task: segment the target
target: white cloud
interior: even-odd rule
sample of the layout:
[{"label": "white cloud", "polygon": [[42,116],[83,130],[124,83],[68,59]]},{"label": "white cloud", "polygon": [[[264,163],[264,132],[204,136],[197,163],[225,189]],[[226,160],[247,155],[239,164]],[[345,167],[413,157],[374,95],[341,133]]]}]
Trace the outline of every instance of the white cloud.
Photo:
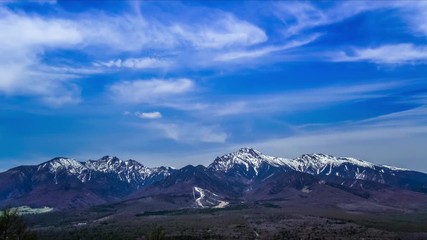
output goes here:
[{"label": "white cloud", "polygon": [[[99,55],[103,58],[120,53],[136,52],[141,50],[160,51],[168,50],[170,54],[175,54],[171,50],[180,52],[212,49],[235,48],[246,47],[266,41],[267,37],[263,30],[248,22],[239,19],[231,14],[218,10],[208,11],[202,8],[196,10],[205,14],[196,22],[192,22],[182,19],[176,19],[172,22],[166,19],[145,18],[137,14],[124,13],[120,15],[110,15],[100,12],[92,12],[68,14],[67,18],[29,14],[8,9],[7,4],[0,7],[0,28],[3,34],[0,40],[0,70],[3,74],[0,78],[0,94],[11,96],[28,96],[35,97],[50,104],[58,105],[80,101],[80,89],[74,80],[78,79],[88,74],[99,73],[100,69],[62,67],[46,63],[45,54],[52,50],[61,50],[66,49]],[[139,58],[118,58],[103,62],[98,62],[95,67],[101,66],[115,68],[149,69],[169,67],[174,63],[170,60],[151,57]],[[171,86],[177,91],[169,90],[172,95],[192,87],[191,81],[181,81],[176,85]],[[110,51],[103,51],[107,46]],[[137,82],[134,87],[139,87]]]},{"label": "white cloud", "polygon": [[196,142],[217,143],[224,143],[228,137],[228,135],[217,128],[216,127],[196,124],[182,123],[178,124],[174,123],[154,123],[144,127],[152,129],[159,130],[163,133],[164,137],[174,140],[178,142],[185,142],[192,143]]},{"label": "white cloud", "polygon": [[196,87],[192,80],[184,78],[179,79],[167,79],[169,80],[161,79],[140,80],[130,81],[123,81],[116,83],[109,87],[110,92],[112,93],[115,99],[122,102],[139,103],[151,103],[163,99],[181,95],[187,93],[191,91]]},{"label": "white cloud", "polygon": [[223,100],[225,102],[213,103],[202,110],[202,116],[208,113],[212,116],[228,116],[244,114],[250,114],[257,113],[257,114],[277,112],[291,112],[308,110],[337,103],[347,102],[357,100],[362,100],[377,98],[387,96],[384,91],[398,88],[404,86],[404,82],[390,82],[386,83],[373,83],[369,84],[333,86],[315,89],[308,89],[290,92],[284,92],[277,94],[250,96],[244,96],[240,99],[235,98],[231,101]]},{"label": "white cloud", "polygon": [[76,27],[71,21],[45,19],[35,16],[27,16],[19,13],[15,13],[0,7],[0,29],[2,29],[2,36],[0,39],[0,71],[2,74],[0,77],[0,94],[11,96],[31,96],[36,97],[50,105],[58,106],[67,103],[75,103],[80,101],[80,91],[76,84],[69,81],[77,77],[77,75],[55,71],[47,71],[47,69],[41,62],[40,57],[48,48],[66,48],[78,44],[82,41],[82,37]]},{"label": "white cloud", "polygon": [[426,63],[427,61],[427,46],[416,46],[412,44],[406,43],[405,44],[385,45],[373,48],[360,48],[354,49],[352,53],[350,54],[344,52],[340,52],[333,55],[332,58],[333,61],[341,62],[345,62],[366,61],[375,63],[380,64],[389,64]]},{"label": "white cloud", "polygon": [[[284,92],[273,94],[246,95],[234,96],[224,96],[208,102],[199,96],[192,97],[188,95],[194,87],[184,88],[186,91],[177,91],[183,87],[178,87],[172,92],[167,93],[162,91],[160,92],[153,90],[158,83],[152,85],[151,80],[148,80],[149,84],[138,83],[143,81],[138,81],[137,85],[130,82],[120,82],[110,87],[110,92],[112,92],[115,100],[124,102],[135,103],[148,103],[157,106],[176,109],[187,112],[194,116],[204,118],[207,116],[216,117],[223,117],[240,116],[243,114],[253,114],[253,116],[266,116],[262,114],[270,114],[296,112],[310,110],[345,102],[358,101],[379,98],[388,96],[390,90],[404,87],[407,83],[399,81],[393,81],[382,83],[374,83],[350,85],[340,85],[318,88]],[[165,80],[158,84],[163,84]],[[177,83],[170,83],[174,85]]]},{"label": "white cloud", "polygon": [[138,117],[144,119],[157,119],[162,118],[162,114],[159,112],[143,112],[138,114]]},{"label": "white cloud", "polygon": [[[314,3],[297,1],[299,2],[280,2],[276,4],[276,8],[273,10],[278,18],[281,19],[285,26],[285,36],[287,37],[305,34],[315,31],[320,31],[315,28],[340,22],[359,14],[371,11],[386,10],[393,10],[394,15],[404,20],[407,31],[418,37],[427,35],[427,1],[412,1],[408,2],[398,1],[343,1],[320,8]],[[394,44],[396,43],[375,47],[356,48],[351,52],[340,52],[329,55],[333,61],[366,61],[381,64],[414,64],[425,63],[427,59],[427,47],[423,45],[419,46],[409,43]],[[380,28],[384,26],[376,26]]]},{"label": "white cloud", "polygon": [[235,46],[249,46],[267,41],[267,35],[259,28],[247,22],[238,19],[229,13],[217,12],[214,16],[201,18],[201,24],[197,23],[191,25],[177,24],[173,24],[170,28],[171,32],[179,37],[188,41],[197,48],[221,48]]},{"label": "white cloud", "polygon": [[309,43],[317,39],[319,35],[316,34],[308,38],[302,40],[298,40],[290,41],[289,43],[279,46],[269,46],[256,49],[252,50],[242,50],[231,52],[222,53],[213,60],[220,61],[231,61],[243,59],[251,59],[258,58],[263,56],[268,55],[274,52],[282,51],[295,48],[300,47]]},{"label": "white cloud", "polygon": [[408,2],[402,1],[398,1],[393,4],[400,9],[401,17],[405,19],[410,27],[412,32],[416,35],[420,35],[427,36],[427,1],[414,1]]},{"label": "white cloud", "polygon": [[169,22],[167,18],[163,19],[146,18],[142,15],[135,14],[109,15],[99,13],[82,15],[76,20],[89,45],[106,45],[111,47],[115,50],[124,51],[134,51],[144,49],[174,49],[185,48],[208,49],[218,49],[228,47],[243,47],[261,43],[267,40],[267,37],[263,30],[248,22],[239,19],[229,13],[214,10],[206,11],[202,9],[194,9],[203,15],[196,21],[191,22],[169,16],[175,20]]},{"label": "white cloud", "polygon": [[100,62],[94,64],[96,65],[105,66],[107,67],[114,68],[126,68],[139,69],[162,68],[170,66],[173,63],[171,62],[172,61],[155,58],[149,57],[146,57],[142,58],[130,58],[122,60],[122,59],[111,60],[106,62]]},{"label": "white cloud", "polygon": [[347,1],[337,2],[330,7],[327,7],[322,9],[311,3],[300,1],[288,1],[276,3],[274,10],[275,14],[284,24],[286,28],[284,33],[287,37],[299,34],[304,31],[318,27],[335,23],[364,12],[385,8],[392,8],[400,5],[393,2],[387,3],[380,1]]}]

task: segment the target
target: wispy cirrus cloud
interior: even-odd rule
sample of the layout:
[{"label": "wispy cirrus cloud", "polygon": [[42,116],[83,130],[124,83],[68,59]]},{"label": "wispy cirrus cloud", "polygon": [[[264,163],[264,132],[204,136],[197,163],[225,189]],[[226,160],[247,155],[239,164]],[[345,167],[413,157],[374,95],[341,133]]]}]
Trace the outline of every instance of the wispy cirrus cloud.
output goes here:
[{"label": "wispy cirrus cloud", "polygon": [[310,43],[316,40],[319,36],[319,34],[315,34],[310,37],[298,40],[293,40],[289,42],[279,46],[269,46],[248,50],[242,50],[222,53],[213,60],[226,62],[238,60],[253,59],[262,57],[276,52],[283,51],[300,47]]},{"label": "wispy cirrus cloud", "polygon": [[35,97],[48,104],[53,106],[57,106],[68,103],[74,103],[80,101],[80,90],[78,86],[70,80],[77,78],[77,75],[66,73],[59,71],[45,71],[47,67],[43,64],[40,55],[52,48],[63,49],[81,43],[83,39],[79,31],[70,21],[46,19],[38,16],[28,16],[22,13],[16,13],[0,7],[0,27],[4,32],[0,41],[0,70],[3,74],[0,78],[0,93],[9,96],[28,96]]},{"label": "wispy cirrus cloud", "polygon": [[381,64],[414,64],[427,63],[427,46],[417,46],[413,44],[407,43],[401,43],[403,44],[386,45],[370,48],[357,48],[350,52],[352,53],[341,52],[335,53],[332,57],[332,61],[341,62],[351,62],[366,61]]},{"label": "wispy cirrus cloud", "polygon": [[413,1],[407,2],[397,1],[393,3],[399,8],[401,17],[405,19],[412,32],[416,35],[427,36],[427,1]]},{"label": "wispy cirrus cloud", "polygon": [[[387,82],[346,85],[327,86],[320,88],[305,89],[269,94],[246,95],[232,96],[224,95],[213,100],[203,97],[203,95],[196,94],[195,90],[194,83],[190,84],[175,79],[173,80],[160,80],[137,81],[134,83],[126,81],[110,86],[110,90],[113,94],[113,98],[118,101],[134,104],[143,103],[148,103],[155,106],[178,110],[189,113],[194,116],[199,116],[203,118],[209,116],[217,118],[236,117],[242,117],[246,115],[261,116],[265,114],[292,113],[313,110],[327,106],[332,106],[339,104],[348,103],[354,101],[362,101],[387,97],[391,92],[405,87],[408,83],[401,81],[393,81]],[[165,90],[153,90],[158,87],[162,89],[165,84]]]},{"label": "wispy cirrus cloud", "polygon": [[[217,12],[210,16],[206,16],[202,18],[201,24],[186,25],[177,23],[170,25],[170,32],[191,43],[195,48],[212,48],[216,49],[220,48],[249,46],[261,43],[267,41],[268,37],[263,30],[250,23],[238,19],[230,13],[221,12]],[[210,20],[216,20],[213,22],[209,23]]]},{"label": "wispy cirrus cloud", "polygon": [[202,111],[208,111],[213,116],[236,116],[244,114],[263,113],[272,113],[304,111],[330,105],[339,104],[346,102],[379,98],[387,96],[387,91],[405,86],[404,82],[395,81],[386,83],[374,83],[351,85],[333,86],[314,89],[307,89],[280,93],[276,94],[243,96],[239,99],[235,98],[231,101],[226,101],[219,103],[212,103]]},{"label": "wispy cirrus cloud", "polygon": [[200,11],[201,16],[197,22],[174,18],[174,21],[169,21],[172,17],[163,19],[147,18],[140,14],[136,14],[128,12],[121,15],[111,15],[100,13],[93,15],[85,14],[76,19],[75,22],[82,27],[82,31],[89,44],[109,46],[118,51],[135,51],[143,49],[161,50],[168,49],[215,49],[233,47],[243,47],[265,42],[268,38],[264,31],[256,26],[246,21],[241,20],[229,13],[222,11],[210,9],[209,11],[202,9],[196,9]]},{"label": "wispy cirrus cloud", "polygon": [[154,79],[144,80],[124,81],[118,82],[114,84],[109,87],[109,91],[113,94],[114,99],[121,102],[136,103],[152,103],[163,99],[181,95],[189,92],[195,89],[195,85],[192,80],[185,78],[180,79]]},{"label": "wispy cirrus cloud", "polygon": [[[322,8],[313,3],[302,1],[293,1],[291,2],[281,2],[275,3],[275,7],[273,11],[278,18],[282,21],[285,26],[284,34],[289,37],[314,28],[339,22],[356,15],[364,12],[388,7],[387,4],[379,1],[378,2],[366,1],[358,1],[338,2],[335,4]],[[394,5],[393,4],[389,4],[388,8]]]},{"label": "wispy cirrus cloud", "polygon": [[94,65],[97,66],[103,66],[111,68],[120,68],[141,69],[147,69],[164,68],[172,65],[172,61],[168,60],[151,57],[145,57],[141,58],[134,58],[120,59],[111,60],[104,62],[95,62]]},{"label": "wispy cirrus cloud", "polygon": [[[284,36],[289,37],[319,32],[322,32],[322,27],[343,22],[358,15],[376,11],[381,12],[387,11],[392,12],[392,16],[401,20],[401,27],[405,29],[405,34],[409,33],[416,37],[427,36],[427,4],[423,1],[411,1],[407,2],[397,1],[348,1],[346,2],[339,2],[329,5],[313,2],[284,2],[276,3],[276,7],[273,11],[278,18],[282,21],[285,27]],[[327,56],[323,60],[339,62],[370,62],[378,64],[416,64],[425,63],[427,51],[423,44],[407,43],[397,43],[395,37],[385,40],[380,40],[381,44],[377,44],[377,46],[354,47],[350,46],[343,47],[344,50],[337,52],[330,51],[326,48],[323,52],[319,52],[317,56]],[[379,25],[372,27],[391,27],[389,26]]]},{"label": "wispy cirrus cloud", "polygon": [[184,123],[153,123],[149,125],[145,125],[144,128],[146,128],[158,131],[162,134],[162,136],[173,140],[178,142],[191,143],[203,142],[208,143],[223,143],[228,139],[228,134],[219,129],[218,127],[193,123]]},{"label": "wispy cirrus cloud", "polygon": [[[8,96],[30,96],[50,105],[58,106],[69,103],[76,103],[82,100],[80,86],[76,80],[91,74],[98,74],[103,71],[122,71],[126,69],[133,69],[142,71],[151,69],[168,68],[177,64],[179,68],[222,68],[224,63],[244,62],[263,59],[288,50],[294,50],[316,41],[320,31],[316,28],[340,22],[362,13],[384,9],[392,9],[397,11],[399,17],[405,20],[413,34],[423,35],[427,32],[425,22],[427,5],[423,2],[414,2],[408,5],[395,0],[389,3],[366,1],[356,1],[325,5],[307,2],[282,2],[272,4],[272,10],[285,26],[283,38],[272,39],[264,29],[227,11],[195,6],[182,6],[182,10],[188,12],[196,12],[199,20],[195,22],[188,18],[174,18],[174,12],[161,11],[163,18],[148,14],[141,14],[141,6],[134,12],[125,11],[119,14],[97,11],[68,13],[57,7],[59,14],[45,15],[34,13],[30,14],[8,8],[6,3],[0,7],[0,26],[4,33],[0,41],[0,69],[4,75],[0,78],[0,94]],[[411,43],[403,44],[384,44],[377,47],[355,47],[353,53],[339,52],[332,57],[332,61],[365,61],[381,64],[416,64],[425,62],[426,46]],[[55,61],[47,62],[45,57],[49,52],[62,50],[73,51],[78,54],[85,53],[95,65],[83,66],[77,61],[64,64],[77,66],[73,71]],[[166,53],[170,54],[168,58],[152,57]],[[275,61],[287,61],[286,57],[282,56]],[[306,52],[301,51],[300,56],[312,56]],[[107,46],[110,51],[103,51]]]},{"label": "wispy cirrus cloud", "polygon": [[[66,18],[60,14],[48,16],[35,13],[29,14],[12,10],[5,6],[0,6],[0,27],[4,32],[0,41],[0,70],[2,74],[0,81],[0,94],[10,96],[27,96],[36,98],[50,105],[57,106],[81,101],[80,87],[75,80],[80,79],[90,74],[98,74],[103,68],[118,69],[122,68],[135,69],[155,69],[169,67],[173,60],[157,58],[148,56],[115,58],[115,54],[126,54],[143,50],[158,51],[176,51],[181,52],[224,49],[246,47],[261,43],[269,39],[264,31],[251,23],[240,19],[229,13],[219,10],[211,11],[203,10],[203,18],[196,22],[190,22],[184,19],[177,19],[177,21],[166,21],[154,18],[146,18],[139,14],[125,12],[119,15],[114,15],[103,12],[88,12],[68,14]],[[65,59],[50,60],[47,64],[45,55],[52,51],[59,51],[64,50],[87,54],[91,57],[95,55],[100,59],[93,59],[94,66],[72,68],[63,66],[82,65],[77,62],[68,62],[64,65],[59,63]],[[103,51],[105,47],[110,48],[109,52]],[[58,8],[59,13],[63,9]]]}]

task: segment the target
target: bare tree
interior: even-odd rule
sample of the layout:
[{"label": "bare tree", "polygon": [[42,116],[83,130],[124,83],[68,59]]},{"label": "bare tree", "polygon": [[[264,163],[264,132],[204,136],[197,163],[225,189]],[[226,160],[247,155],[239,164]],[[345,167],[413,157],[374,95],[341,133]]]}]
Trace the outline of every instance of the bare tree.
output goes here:
[{"label": "bare tree", "polygon": [[17,212],[17,211],[10,208],[5,208],[0,214],[0,240],[33,240],[38,238],[33,232],[29,231],[23,219]]}]

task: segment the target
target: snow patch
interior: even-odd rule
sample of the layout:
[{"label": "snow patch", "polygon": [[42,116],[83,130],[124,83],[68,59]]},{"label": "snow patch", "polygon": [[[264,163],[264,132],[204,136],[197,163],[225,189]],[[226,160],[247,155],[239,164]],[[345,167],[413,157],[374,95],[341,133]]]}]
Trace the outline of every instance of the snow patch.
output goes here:
[{"label": "snow patch", "polygon": [[22,215],[39,214],[47,213],[52,211],[55,209],[46,206],[41,208],[32,208],[28,206],[18,206],[20,207],[12,208],[13,212],[14,211],[16,210],[17,214]]},{"label": "snow patch", "polygon": [[305,193],[309,193],[313,191],[308,187],[310,186],[303,186],[305,187],[301,189],[301,192]]},{"label": "snow patch", "polygon": [[200,197],[196,199],[195,200],[196,204],[200,207],[204,208],[205,207],[202,203],[202,201],[204,198],[205,197],[204,190],[198,187],[194,187],[193,190],[193,195],[195,199],[195,195],[194,191],[197,191],[200,195]]},{"label": "snow patch", "polygon": [[[222,197],[208,190],[198,187],[194,186],[193,189],[193,196],[195,200],[196,205],[201,208],[210,208],[208,207],[215,208],[225,208],[228,204],[229,206],[229,202],[225,201],[224,201]],[[196,193],[198,193],[199,197],[196,197]]]},{"label": "snow patch", "polygon": [[389,169],[395,171],[412,171],[409,169],[402,168],[386,165],[380,165],[380,167],[388,168]]}]

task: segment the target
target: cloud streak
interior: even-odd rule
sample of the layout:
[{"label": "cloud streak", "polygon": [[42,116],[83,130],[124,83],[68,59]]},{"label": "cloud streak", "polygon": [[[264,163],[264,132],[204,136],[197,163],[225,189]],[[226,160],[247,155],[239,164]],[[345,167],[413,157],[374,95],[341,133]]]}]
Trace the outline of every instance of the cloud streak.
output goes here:
[{"label": "cloud streak", "polygon": [[356,1],[340,2],[333,5],[331,7],[321,8],[309,2],[296,1],[294,2],[277,2],[273,11],[277,17],[281,20],[286,27],[285,36],[289,37],[314,28],[339,22],[364,12],[389,7],[394,5],[388,6],[382,2],[362,1]]},{"label": "cloud streak", "polygon": [[209,143],[223,143],[227,141],[228,135],[216,127],[207,125],[194,124],[186,123],[154,123],[149,125],[144,126],[144,128],[160,131],[163,137],[179,142],[188,143],[196,143],[200,142]]},{"label": "cloud streak", "polygon": [[[239,46],[249,46],[261,43],[267,41],[268,38],[264,31],[250,23],[238,19],[229,13],[217,12],[212,19],[206,16],[202,18],[202,24],[193,24],[193,26],[180,24],[173,24],[170,28],[170,32],[191,43],[195,48],[211,48],[215,49]],[[208,23],[209,20],[215,20],[214,22]]]},{"label": "cloud streak", "polygon": [[354,49],[351,53],[340,52],[335,54],[332,58],[333,61],[340,62],[354,62],[365,61],[372,62],[378,64],[423,64],[427,63],[427,46],[415,46],[414,44],[404,43],[406,44],[385,45],[373,48],[358,48]]},{"label": "cloud streak", "polygon": [[172,61],[151,57],[144,57],[142,58],[130,58],[122,60],[122,59],[111,60],[104,62],[97,62],[93,64],[96,66],[102,66],[110,68],[119,68],[140,69],[149,69],[164,68],[168,67],[172,65]]},{"label": "cloud streak", "polygon": [[127,13],[117,16],[95,13],[95,16],[87,14],[76,18],[75,23],[81,27],[84,36],[89,45],[100,45],[112,47],[114,50],[123,51],[135,51],[145,49],[161,50],[168,49],[177,49],[181,48],[186,49],[216,49],[232,47],[244,47],[264,42],[268,39],[263,30],[248,22],[239,19],[227,12],[211,10],[206,12],[203,8],[198,10],[204,13],[197,22],[189,22],[183,19],[175,18],[173,22],[163,19],[147,18],[140,14]]},{"label": "cloud streak", "polygon": [[357,100],[364,100],[378,98],[387,96],[387,91],[401,87],[406,84],[402,82],[391,82],[387,83],[378,83],[327,87],[315,89],[308,89],[291,92],[285,92],[276,94],[253,96],[248,96],[228,102],[212,104],[204,110],[210,111],[211,116],[235,116],[243,114],[264,113],[276,113],[304,111],[330,105]]},{"label": "cloud streak", "polygon": [[138,114],[138,117],[144,119],[158,119],[162,118],[162,114],[159,112],[143,112]]},{"label": "cloud streak", "polygon": [[262,57],[276,52],[283,51],[300,47],[308,44],[316,40],[319,36],[319,33],[309,37],[305,39],[291,41],[283,45],[279,46],[269,46],[251,50],[239,51],[222,53],[213,60],[226,62],[245,59],[253,59]]},{"label": "cloud streak", "polygon": [[195,86],[194,82],[192,80],[184,78],[179,79],[153,79],[145,80],[123,81],[114,84],[109,87],[109,91],[113,94],[113,98],[119,102],[138,103],[151,103],[172,97],[182,95],[191,91],[194,90]]}]

